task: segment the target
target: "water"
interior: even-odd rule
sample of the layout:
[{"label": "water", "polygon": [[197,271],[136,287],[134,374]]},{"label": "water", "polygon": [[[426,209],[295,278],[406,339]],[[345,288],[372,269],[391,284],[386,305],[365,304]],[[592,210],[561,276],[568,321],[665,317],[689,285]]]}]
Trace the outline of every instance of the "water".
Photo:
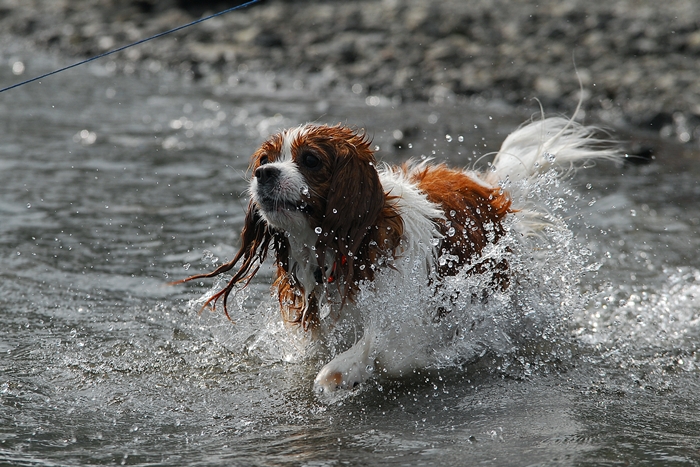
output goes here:
[{"label": "water", "polygon": [[[519,341],[514,351],[498,351],[450,365],[446,360],[405,380],[372,382],[355,395],[330,403],[317,399],[310,386],[320,363],[302,342],[286,337],[276,320],[268,290],[270,272],[263,270],[249,290],[237,296],[235,324],[218,314],[197,314],[196,301],[211,290],[211,283],[172,287],[166,283],[213,267],[235,253],[245,205],[247,158],[267,133],[308,120],[368,127],[387,162],[426,155],[458,165],[470,165],[497,145],[523,118],[497,103],[402,104],[319,91],[319,77],[275,87],[268,77],[240,77],[205,86],[189,84],[170,74],[114,75],[99,63],[0,95],[3,135],[0,147],[0,356],[0,464],[15,465],[198,465],[618,465],[694,465],[700,463],[700,373],[697,350],[700,327],[700,171],[692,159],[671,153],[657,155],[662,164],[616,167],[604,164],[580,173],[569,198],[549,206],[572,226],[571,244],[555,243],[559,264],[543,263],[540,290],[557,292],[544,282],[584,274],[580,283],[568,283],[571,308],[551,311],[567,321],[551,328],[562,335]],[[37,59],[24,61],[29,75],[54,65]],[[3,66],[2,82],[15,80]],[[504,323],[517,333],[517,322]],[[531,303],[541,315],[545,307]]]}]

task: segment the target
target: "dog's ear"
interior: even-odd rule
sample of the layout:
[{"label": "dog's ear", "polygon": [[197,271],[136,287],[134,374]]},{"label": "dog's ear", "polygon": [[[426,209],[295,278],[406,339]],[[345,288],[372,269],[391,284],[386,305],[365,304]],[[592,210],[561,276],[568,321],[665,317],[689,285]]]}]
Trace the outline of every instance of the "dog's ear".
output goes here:
[{"label": "dog's ear", "polygon": [[[262,262],[266,257],[272,235],[268,225],[259,212],[252,199],[249,203],[241,235],[241,247],[232,261],[233,265],[243,256],[243,262],[241,269],[257,257]],[[239,275],[240,271],[234,277]],[[241,280],[245,275],[244,273]]]},{"label": "dog's ear", "polygon": [[[175,282],[175,284],[202,278],[209,278],[217,276],[232,269],[240,262],[239,268],[225,288],[215,294],[207,300],[202,309],[210,305],[213,307],[223,297],[224,313],[230,318],[227,308],[227,298],[237,283],[244,282],[246,286],[257,272],[267,256],[270,245],[275,235],[258,211],[256,206],[251,199],[248,207],[241,235],[241,245],[237,253],[231,261],[223,264],[213,271],[209,273],[195,275],[180,281]],[[279,248],[279,242],[275,241],[275,248]]]},{"label": "dog's ear", "polygon": [[348,282],[352,282],[353,268],[358,250],[370,227],[374,225],[385,204],[385,195],[378,174],[374,155],[369,146],[369,142],[364,136],[353,133],[352,136],[336,147],[333,159],[333,167],[323,220],[321,224],[322,231],[317,246],[320,256],[319,263],[324,263],[326,250],[332,250],[335,256],[335,264],[336,272],[341,271]]}]

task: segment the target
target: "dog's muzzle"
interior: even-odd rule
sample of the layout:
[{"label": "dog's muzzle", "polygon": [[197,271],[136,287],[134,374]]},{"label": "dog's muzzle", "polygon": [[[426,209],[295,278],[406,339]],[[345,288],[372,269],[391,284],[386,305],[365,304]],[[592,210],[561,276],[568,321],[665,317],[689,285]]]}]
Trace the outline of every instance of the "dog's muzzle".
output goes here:
[{"label": "dog's muzzle", "polygon": [[268,187],[275,184],[279,180],[281,173],[280,169],[273,166],[269,166],[265,165],[257,168],[254,174],[257,180],[260,185]]}]

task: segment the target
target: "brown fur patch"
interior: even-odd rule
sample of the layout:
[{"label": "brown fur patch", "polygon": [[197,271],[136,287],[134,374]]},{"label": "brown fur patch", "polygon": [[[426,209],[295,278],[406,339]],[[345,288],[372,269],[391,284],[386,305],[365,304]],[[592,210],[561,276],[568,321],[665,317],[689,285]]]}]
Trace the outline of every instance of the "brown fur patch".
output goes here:
[{"label": "brown fur patch", "polygon": [[[450,276],[467,267],[476,259],[487,244],[497,242],[505,233],[501,222],[506,214],[510,212],[511,200],[501,189],[484,186],[463,171],[449,168],[443,164],[426,167],[412,174],[412,179],[427,196],[430,201],[440,206],[445,214],[446,218],[436,220],[440,232],[443,236],[439,246],[438,255],[448,254],[459,259],[455,261],[449,261],[442,265],[437,265],[439,276]],[[486,269],[507,270],[507,264],[503,261],[498,264],[480,264],[473,271],[477,273],[485,272]],[[503,275],[497,280],[503,288],[507,285],[507,276]]]}]

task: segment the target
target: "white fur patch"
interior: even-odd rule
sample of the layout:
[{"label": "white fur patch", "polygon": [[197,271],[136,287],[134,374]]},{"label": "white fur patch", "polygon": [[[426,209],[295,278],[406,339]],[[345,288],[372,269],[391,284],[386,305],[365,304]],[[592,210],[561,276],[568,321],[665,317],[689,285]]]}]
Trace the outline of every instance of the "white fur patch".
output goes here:
[{"label": "white fur patch", "polygon": [[554,166],[571,166],[575,163],[591,159],[613,159],[619,156],[617,150],[595,147],[602,142],[594,137],[595,128],[586,127],[564,118],[554,117],[532,122],[523,126],[508,136],[504,141],[493,163],[493,171],[486,175],[486,180],[494,186],[507,179],[511,182],[526,180]]},{"label": "white fur patch", "polygon": [[397,252],[397,256],[409,254],[414,259],[425,258],[429,265],[432,261],[434,247],[441,235],[437,230],[434,219],[444,218],[444,213],[437,205],[429,201],[426,195],[409,179],[411,172],[422,169],[423,163],[411,168],[408,174],[399,169],[383,166],[379,172],[380,181],[386,194],[397,197],[394,201],[394,206],[401,215],[404,228],[404,234],[402,240],[402,250]]},{"label": "white fur patch", "polygon": [[293,157],[293,143],[299,138],[305,135],[308,131],[308,125],[301,125],[301,126],[284,131],[282,136],[283,140],[280,157],[279,156],[278,161],[282,162],[289,161],[291,162]]}]

